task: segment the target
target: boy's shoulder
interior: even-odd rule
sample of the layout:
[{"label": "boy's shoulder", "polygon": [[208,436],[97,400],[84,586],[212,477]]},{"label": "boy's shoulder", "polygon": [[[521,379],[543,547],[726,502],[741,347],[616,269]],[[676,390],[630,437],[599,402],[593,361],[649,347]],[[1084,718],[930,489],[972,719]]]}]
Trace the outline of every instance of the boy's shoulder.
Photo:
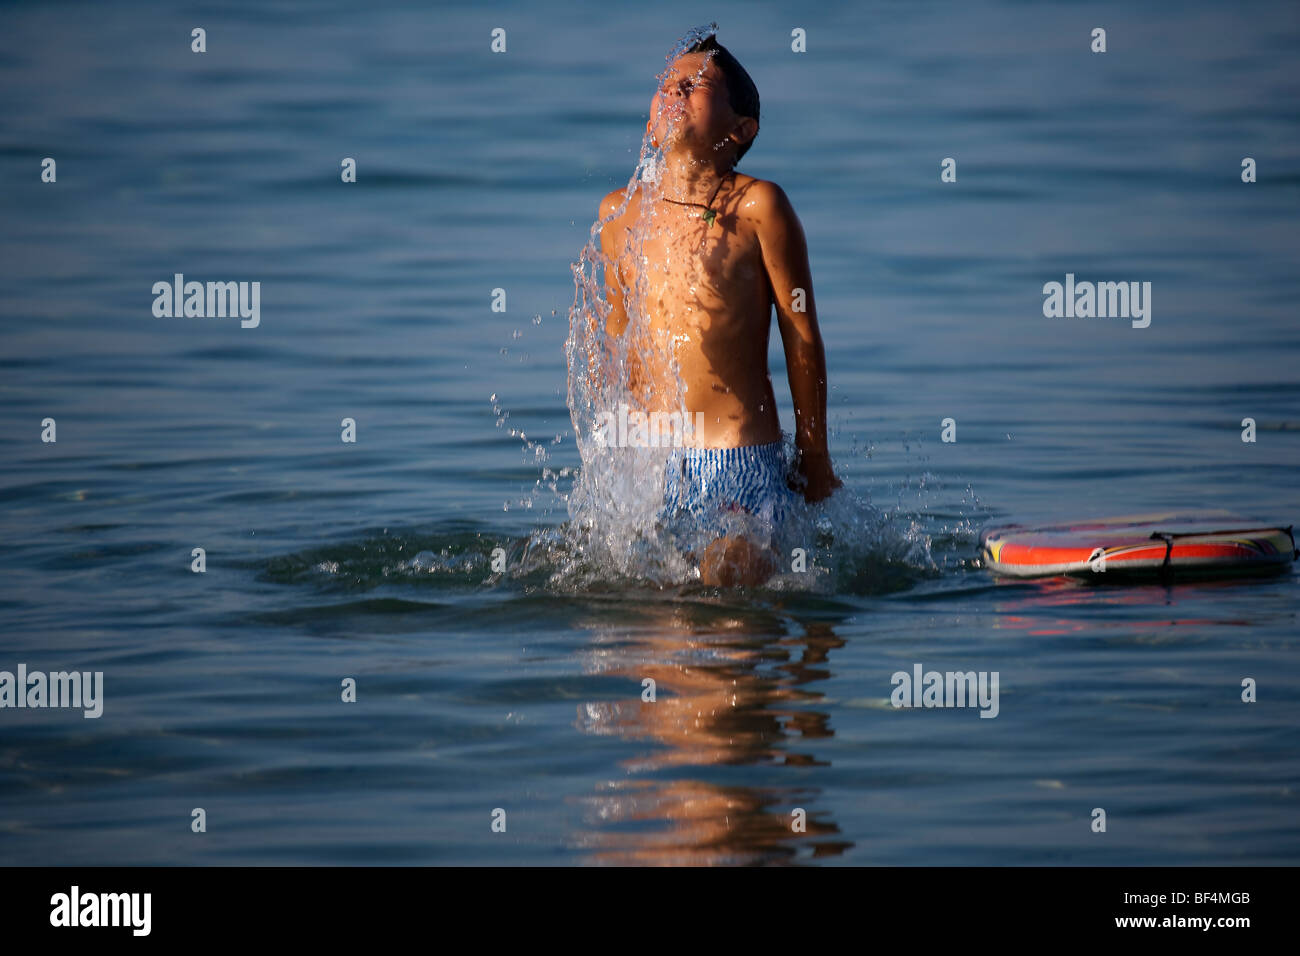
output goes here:
[{"label": "boy's shoulder", "polygon": [[775,182],[737,173],[735,187],[742,214],[748,218],[764,221],[784,218],[793,213],[792,206],[788,197],[782,188]]},{"label": "boy's shoulder", "polygon": [[612,189],[606,193],[601,201],[601,216],[607,216],[616,209],[623,205],[623,197],[628,194],[627,186],[620,186],[619,189]]},{"label": "boy's shoulder", "polygon": [[603,197],[599,205],[599,215],[602,220],[607,219],[611,216],[623,205],[627,192],[626,186],[612,190]]}]

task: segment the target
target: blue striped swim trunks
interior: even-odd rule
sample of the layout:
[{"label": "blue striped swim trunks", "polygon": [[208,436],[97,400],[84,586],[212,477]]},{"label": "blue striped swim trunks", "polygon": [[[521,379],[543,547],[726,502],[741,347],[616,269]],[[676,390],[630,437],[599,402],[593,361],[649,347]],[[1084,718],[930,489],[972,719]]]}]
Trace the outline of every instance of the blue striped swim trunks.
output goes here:
[{"label": "blue striped swim trunks", "polygon": [[728,448],[671,448],[666,462],[663,516],[670,522],[685,522],[689,530],[698,530],[711,537],[758,531],[769,537],[788,515],[795,495],[786,484],[787,464],[783,443],[777,441],[769,444]]}]

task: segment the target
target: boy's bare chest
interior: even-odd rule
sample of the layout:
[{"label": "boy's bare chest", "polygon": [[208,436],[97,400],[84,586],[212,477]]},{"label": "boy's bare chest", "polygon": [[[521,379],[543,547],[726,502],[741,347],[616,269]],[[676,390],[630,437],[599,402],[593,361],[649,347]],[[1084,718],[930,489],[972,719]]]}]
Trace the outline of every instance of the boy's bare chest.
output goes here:
[{"label": "boy's bare chest", "polygon": [[756,238],[720,216],[711,226],[681,210],[679,222],[655,223],[655,228],[639,242],[631,242],[624,245],[624,275],[643,291],[646,307],[663,319],[684,319],[693,314],[723,317],[731,313],[750,314],[767,289]]}]

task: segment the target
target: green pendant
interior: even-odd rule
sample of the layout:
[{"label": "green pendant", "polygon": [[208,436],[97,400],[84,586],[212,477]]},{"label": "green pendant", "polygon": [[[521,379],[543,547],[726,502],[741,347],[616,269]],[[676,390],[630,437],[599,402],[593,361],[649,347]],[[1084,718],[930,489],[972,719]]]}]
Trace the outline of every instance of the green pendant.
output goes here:
[{"label": "green pendant", "polygon": [[706,222],[708,226],[712,227],[717,215],[717,211],[711,208],[705,211],[701,216]]}]

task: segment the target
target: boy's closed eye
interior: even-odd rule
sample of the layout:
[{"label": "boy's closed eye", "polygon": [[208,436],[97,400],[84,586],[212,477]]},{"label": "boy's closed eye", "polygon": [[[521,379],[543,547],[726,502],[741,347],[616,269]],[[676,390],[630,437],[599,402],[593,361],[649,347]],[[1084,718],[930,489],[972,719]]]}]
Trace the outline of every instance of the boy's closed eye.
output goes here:
[{"label": "boy's closed eye", "polygon": [[[706,79],[702,79],[686,78],[679,81],[677,87],[684,95],[688,95],[696,89],[712,89],[710,82]],[[662,92],[667,93],[672,90],[673,86],[671,83],[665,86]]]}]

